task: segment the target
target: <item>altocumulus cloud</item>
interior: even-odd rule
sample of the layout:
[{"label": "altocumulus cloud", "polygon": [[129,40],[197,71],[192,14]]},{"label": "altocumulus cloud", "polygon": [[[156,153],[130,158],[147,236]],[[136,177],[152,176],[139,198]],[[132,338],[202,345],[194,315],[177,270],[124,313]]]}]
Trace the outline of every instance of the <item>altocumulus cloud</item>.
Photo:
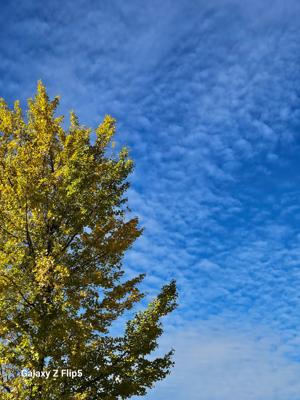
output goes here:
[{"label": "altocumulus cloud", "polygon": [[168,329],[162,342],[163,348],[175,347],[177,363],[173,374],[147,397],[156,399],[165,398],[200,400],[298,400],[300,391],[296,378],[299,374],[300,282],[299,221],[300,185],[299,139],[300,104],[299,97],[299,35],[300,8],[296,0],[242,2],[237,0],[189,1],[154,0],[141,3],[137,1],[65,1],[63,5],[55,0],[47,4],[30,0],[4,4],[1,11],[0,73],[0,95],[11,100],[21,96],[23,101],[33,91],[38,77],[43,79],[52,95],[62,94],[62,112],[74,108],[83,123],[95,126],[106,112],[113,114],[119,121],[119,143],[128,143],[137,164],[128,198],[133,212],[139,215],[146,231],[125,259],[129,275],[146,270],[148,277],[144,283],[150,298],[167,279],[176,278],[180,289],[180,306],[176,315],[166,321]]}]

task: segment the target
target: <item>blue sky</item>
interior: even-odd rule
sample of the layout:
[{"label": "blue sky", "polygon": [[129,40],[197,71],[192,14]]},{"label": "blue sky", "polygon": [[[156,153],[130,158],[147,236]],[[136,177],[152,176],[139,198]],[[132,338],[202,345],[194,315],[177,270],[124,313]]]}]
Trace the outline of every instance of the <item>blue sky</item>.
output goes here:
[{"label": "blue sky", "polygon": [[23,102],[34,93],[37,80],[43,79],[51,96],[61,94],[61,113],[76,110],[83,124],[95,127],[108,112],[118,119],[118,143],[128,145],[136,164],[129,193],[130,206],[145,228],[145,233],[126,257],[125,264],[129,276],[144,271],[148,274],[145,283],[150,298],[168,280],[176,277],[180,292],[180,306],[175,314],[165,320],[166,332],[161,341],[161,350],[176,348],[176,366],[169,378],[159,384],[146,396],[146,400],[300,400],[300,136],[300,4],[295,0],[254,0],[250,2],[239,0],[150,0],[146,2],[133,0],[41,2],[28,0],[1,3],[0,24],[0,95],[10,102],[19,97]]}]

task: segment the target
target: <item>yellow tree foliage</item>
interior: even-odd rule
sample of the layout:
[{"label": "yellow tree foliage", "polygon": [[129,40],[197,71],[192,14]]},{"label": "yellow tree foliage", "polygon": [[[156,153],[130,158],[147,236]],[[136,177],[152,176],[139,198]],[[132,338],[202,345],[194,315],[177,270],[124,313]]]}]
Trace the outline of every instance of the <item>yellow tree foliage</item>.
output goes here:
[{"label": "yellow tree foliage", "polygon": [[160,358],[146,358],[157,346],[157,339],[162,333],[161,318],[176,307],[176,289],[174,281],[163,287],[157,298],[128,321],[121,336],[111,335],[111,323],[143,298],[138,286],[144,275],[125,281],[122,260],[124,253],[141,234],[137,218],[128,220],[126,200],[123,195],[128,187],[127,177],[134,167],[125,147],[117,155],[109,151],[115,131],[115,120],[108,115],[95,131],[95,140],[91,141],[92,130],[80,125],[75,114],[71,113],[69,129],[63,129],[63,117],[56,117],[55,112],[59,102],[58,98],[50,101],[43,84],[39,82],[35,98],[28,101],[28,113],[24,117],[18,101],[10,110],[4,100],[0,100],[0,362],[0,400],[98,400],[126,399],[134,395],[144,395],[153,384],[167,375],[172,365],[172,351]]}]

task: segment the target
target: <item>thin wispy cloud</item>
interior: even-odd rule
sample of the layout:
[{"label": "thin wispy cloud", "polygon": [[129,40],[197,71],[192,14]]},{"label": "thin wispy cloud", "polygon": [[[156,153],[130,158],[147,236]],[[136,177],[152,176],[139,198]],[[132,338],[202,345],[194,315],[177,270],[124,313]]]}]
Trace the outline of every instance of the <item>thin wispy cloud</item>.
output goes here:
[{"label": "thin wispy cloud", "polygon": [[[300,387],[298,378],[300,370],[299,363],[287,361],[284,353],[285,349],[282,341],[261,325],[256,327],[250,326],[244,321],[243,325],[232,324],[229,328],[224,320],[216,318],[197,325],[191,326],[184,331],[174,331],[172,337],[172,342],[176,347],[176,365],[172,375],[165,381],[158,384],[156,389],[148,396],[149,400],[155,399],[159,400],[173,398],[196,400],[202,399],[211,400],[221,399],[226,400],[236,399],[251,400],[261,399],[268,400],[279,400],[284,399],[295,400],[299,398]],[[168,349],[169,343],[163,342],[164,347]]]}]

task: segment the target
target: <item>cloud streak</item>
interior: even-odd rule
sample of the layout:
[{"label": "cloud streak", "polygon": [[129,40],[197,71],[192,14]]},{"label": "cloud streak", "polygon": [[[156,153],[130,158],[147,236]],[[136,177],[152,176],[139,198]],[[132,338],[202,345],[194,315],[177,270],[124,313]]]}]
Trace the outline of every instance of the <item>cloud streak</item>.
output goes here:
[{"label": "cloud streak", "polygon": [[[228,329],[225,322],[218,319],[204,322],[196,326],[191,326],[184,331],[173,333],[172,340],[177,349],[176,356],[177,363],[174,372],[166,381],[159,384],[157,388],[150,393],[148,399],[185,398],[192,400],[207,399],[205,400],[230,400],[234,398],[246,400],[262,399],[267,400],[280,400],[286,398],[290,400],[295,400],[299,398],[299,364],[287,361],[282,344],[279,339],[262,327],[256,327],[235,326]],[[168,349],[169,343],[163,343]]]}]

